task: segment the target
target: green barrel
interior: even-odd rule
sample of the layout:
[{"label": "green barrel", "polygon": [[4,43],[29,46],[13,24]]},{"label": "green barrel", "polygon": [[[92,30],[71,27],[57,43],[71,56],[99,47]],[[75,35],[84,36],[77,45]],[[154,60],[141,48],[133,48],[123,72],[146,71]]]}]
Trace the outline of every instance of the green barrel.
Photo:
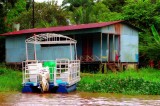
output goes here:
[{"label": "green barrel", "polygon": [[55,70],[56,64],[56,62],[54,61],[46,61],[43,63],[43,67],[49,67],[50,73],[50,80],[53,80],[54,77],[53,76]]}]

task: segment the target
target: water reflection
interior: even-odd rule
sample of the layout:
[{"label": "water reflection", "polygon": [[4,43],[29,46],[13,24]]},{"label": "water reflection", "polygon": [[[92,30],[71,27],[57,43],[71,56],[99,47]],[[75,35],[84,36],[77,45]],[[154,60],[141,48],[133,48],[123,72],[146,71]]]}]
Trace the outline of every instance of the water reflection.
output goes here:
[{"label": "water reflection", "polygon": [[153,105],[151,106],[156,105],[154,106],[160,105],[160,96],[138,96],[132,96],[117,94],[107,94],[95,93],[77,92],[71,92],[73,93],[65,94],[50,94],[52,93],[46,94],[35,94],[29,93],[31,94],[13,93],[0,93],[0,106],[67,106],[65,105],[70,106],[144,106],[149,105],[147,106]]}]

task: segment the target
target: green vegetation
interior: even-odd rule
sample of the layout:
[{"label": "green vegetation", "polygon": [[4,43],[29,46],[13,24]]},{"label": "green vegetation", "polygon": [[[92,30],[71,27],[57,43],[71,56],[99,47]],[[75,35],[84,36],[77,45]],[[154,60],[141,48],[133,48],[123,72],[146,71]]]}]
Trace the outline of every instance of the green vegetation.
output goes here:
[{"label": "green vegetation", "polygon": [[22,88],[22,84],[21,86],[22,82],[22,72],[20,71],[14,70],[7,67],[3,65],[0,65],[0,92],[13,91],[20,91]]},{"label": "green vegetation", "polygon": [[79,91],[96,92],[115,93],[132,94],[140,94],[155,95],[159,95],[160,93],[160,89],[159,91],[160,85],[160,71],[155,69],[149,68],[143,68],[137,71],[133,70],[127,70],[123,72],[114,73],[102,74],[86,74],[82,73],[82,78],[78,85],[78,89]]},{"label": "green vegetation", "polygon": [[[58,6],[56,4],[53,0],[52,2],[36,3],[35,1],[34,8],[34,23],[36,28],[45,27],[65,25],[67,25],[67,24],[66,20],[68,15],[68,12],[65,11]],[[17,2],[14,7],[10,8],[10,11],[7,12],[7,18],[6,23],[8,27],[7,29],[8,31],[12,31],[12,25],[16,23],[20,23],[20,29],[28,29],[34,27],[32,26],[33,20],[33,13],[32,13],[33,11],[31,7],[26,9],[26,1],[22,0],[17,0]]]},{"label": "green vegetation", "polygon": [[[155,69],[149,68],[142,68],[137,71],[133,70],[128,70],[121,72],[114,73],[110,72],[109,72],[106,74],[96,74],[82,73],[81,76],[81,80],[78,84],[78,85],[77,89],[80,91],[93,92],[112,93],[134,94],[140,94],[155,95],[159,95],[160,93],[160,89],[159,91],[160,85],[160,71]],[[21,71],[14,70],[7,67],[3,65],[0,65],[0,92],[4,92],[9,91],[9,92],[14,91],[21,91],[22,87],[21,82],[22,84],[22,75]]]}]

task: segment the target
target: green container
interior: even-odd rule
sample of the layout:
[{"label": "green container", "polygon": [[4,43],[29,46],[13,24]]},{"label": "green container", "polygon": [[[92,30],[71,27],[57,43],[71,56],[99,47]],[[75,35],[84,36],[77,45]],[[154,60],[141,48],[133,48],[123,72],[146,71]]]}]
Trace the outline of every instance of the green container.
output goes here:
[{"label": "green container", "polygon": [[56,64],[56,62],[54,61],[47,61],[43,63],[43,67],[49,67],[50,73],[50,80],[53,80],[54,77],[53,76],[55,70]]}]

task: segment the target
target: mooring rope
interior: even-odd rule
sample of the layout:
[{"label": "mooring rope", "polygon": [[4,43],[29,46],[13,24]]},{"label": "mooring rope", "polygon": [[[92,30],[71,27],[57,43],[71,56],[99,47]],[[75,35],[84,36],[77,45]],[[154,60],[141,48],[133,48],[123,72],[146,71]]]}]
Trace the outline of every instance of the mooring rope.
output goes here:
[{"label": "mooring rope", "polygon": [[40,70],[40,83],[42,88],[42,92],[48,91],[49,89],[49,80],[50,78],[49,73],[49,69],[47,67],[42,70]]}]

